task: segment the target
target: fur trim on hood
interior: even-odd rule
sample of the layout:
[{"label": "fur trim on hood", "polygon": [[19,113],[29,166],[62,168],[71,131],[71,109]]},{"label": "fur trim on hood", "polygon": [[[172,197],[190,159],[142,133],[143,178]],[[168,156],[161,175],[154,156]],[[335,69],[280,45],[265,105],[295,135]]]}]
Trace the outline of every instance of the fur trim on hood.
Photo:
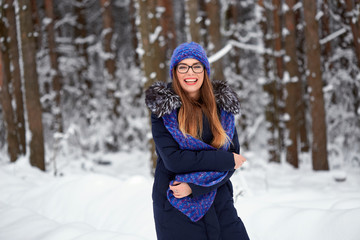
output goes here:
[{"label": "fur trim on hood", "polygon": [[[145,102],[153,114],[154,114],[158,117],[161,117],[167,114],[169,114],[174,110],[181,107],[182,103],[180,98],[167,83],[161,82],[155,82],[145,93]],[[215,97],[217,105],[224,110],[231,113],[236,114],[240,113],[240,101],[237,95],[226,83],[227,82],[216,80],[218,81],[212,81],[214,92]]]}]

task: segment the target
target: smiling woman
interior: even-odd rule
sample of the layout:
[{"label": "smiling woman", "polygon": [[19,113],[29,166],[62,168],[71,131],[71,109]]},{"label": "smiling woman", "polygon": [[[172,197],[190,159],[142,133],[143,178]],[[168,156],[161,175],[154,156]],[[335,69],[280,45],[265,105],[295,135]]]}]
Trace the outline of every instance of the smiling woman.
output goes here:
[{"label": "smiling woman", "polygon": [[202,86],[204,78],[204,74],[203,73],[204,69],[202,65],[198,60],[190,58],[181,61],[177,67],[177,70],[176,77],[180,84],[182,88],[192,99],[197,99],[199,98],[200,88]]},{"label": "smiling woman", "polygon": [[204,49],[198,43],[183,43],[174,50],[170,63],[170,75],[173,81],[168,86],[164,83],[156,83],[146,91],[146,103],[152,112],[152,132],[158,158],[156,167],[153,191],[153,207],[156,230],[158,239],[170,239],[174,240],[192,239],[203,240],[207,239],[238,240],[249,240],[247,232],[233,205],[233,191],[230,176],[247,160],[239,154],[240,148],[233,115],[239,113],[239,101],[237,96],[224,81],[210,81],[210,65]]}]

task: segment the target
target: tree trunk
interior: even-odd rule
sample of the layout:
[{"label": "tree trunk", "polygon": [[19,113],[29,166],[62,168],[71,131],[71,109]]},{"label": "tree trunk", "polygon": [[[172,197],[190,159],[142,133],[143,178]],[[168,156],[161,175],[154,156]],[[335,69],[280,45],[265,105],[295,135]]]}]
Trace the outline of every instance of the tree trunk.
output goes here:
[{"label": "tree trunk", "polygon": [[[238,30],[239,14],[240,16],[239,9],[239,2],[235,1],[231,1],[228,6],[228,8],[226,12],[226,19],[227,25],[226,30],[231,32],[230,39],[237,41],[238,40],[236,36],[237,33],[238,35]],[[241,49],[233,49],[235,50],[230,52],[230,59],[231,67],[237,75],[241,75],[240,61]]]},{"label": "tree trunk", "polygon": [[137,0],[137,8],[138,6],[137,12],[140,17],[140,21],[138,23],[138,27],[140,34],[141,41],[138,42],[142,44],[138,48],[142,55],[142,67],[146,80],[144,87],[146,89],[154,83],[156,79],[156,75],[152,73],[155,67],[152,57],[154,53],[150,41],[150,27],[148,23],[148,15],[149,11],[147,2],[141,0]]},{"label": "tree trunk", "polygon": [[306,26],[305,27],[305,45],[307,60],[307,68],[308,74],[307,79],[310,90],[310,100],[312,124],[313,141],[312,142],[312,154],[313,170],[327,170],[329,169],[327,157],[327,140],[326,127],[324,103],[322,85],[321,64],[320,57],[321,53],[319,41],[318,28],[318,23],[316,20],[316,2],[312,0],[304,0],[304,17]]},{"label": "tree trunk", "polygon": [[117,119],[120,115],[118,108],[120,104],[120,99],[116,97],[115,93],[117,86],[115,79],[115,73],[116,69],[115,62],[115,56],[116,54],[111,45],[112,44],[113,34],[114,30],[113,29],[114,25],[111,10],[111,0],[100,0],[102,10],[103,24],[103,29],[102,33],[103,39],[103,45],[104,59],[105,71],[104,75],[106,80],[108,81],[107,86],[107,97],[110,102],[111,109],[110,110],[111,113],[110,116],[111,119],[113,115]]},{"label": "tree trunk", "polygon": [[55,35],[54,24],[55,20],[54,16],[53,1],[51,0],[46,0],[45,3],[45,13],[48,20],[49,18],[49,22],[46,27],[50,62],[51,69],[50,70],[50,75],[52,78],[52,85],[54,93],[54,102],[55,106],[52,109],[52,113],[54,117],[53,125],[53,129],[57,132],[63,132],[63,126],[61,106],[61,98],[62,86],[58,66],[58,58],[56,50]]},{"label": "tree trunk", "polygon": [[273,27],[274,31],[273,35],[274,47],[274,55],[276,63],[276,72],[278,79],[282,79],[283,77],[283,61],[282,59],[283,55],[282,42],[282,29],[280,15],[281,17],[281,0],[274,0],[272,1],[273,5],[273,22],[274,26]]},{"label": "tree trunk", "polygon": [[282,14],[281,9],[281,0],[272,0],[273,9],[272,13],[273,19],[273,43],[275,66],[276,70],[275,73],[275,84],[274,82],[276,92],[274,96],[275,96],[274,102],[275,114],[275,120],[276,126],[278,130],[277,143],[279,151],[282,152],[284,145],[284,121],[282,117],[284,113],[284,103],[283,94],[284,88],[282,83],[284,67],[283,64],[283,56],[282,37],[281,14]]},{"label": "tree trunk", "polygon": [[[16,124],[14,112],[12,105],[12,98],[9,87],[10,86],[11,76],[9,52],[9,47],[7,41],[2,41],[0,44],[0,100],[4,115],[5,124],[7,132],[7,141],[9,157],[11,162],[15,162],[20,154]],[[0,10],[2,18],[0,20],[0,38],[6,39],[9,37],[8,32],[8,27],[4,23],[4,11],[10,10],[4,8],[3,4],[1,4],[1,10]]]},{"label": "tree trunk", "polygon": [[19,57],[19,53],[17,37],[17,27],[15,15],[14,0],[6,0],[6,4],[8,5],[8,8],[4,9],[10,28],[8,28],[8,33],[10,38],[9,45],[9,53],[11,58],[12,68],[12,73],[13,93],[16,105],[15,115],[16,117],[16,124],[20,153],[25,155],[26,151],[26,135],[25,130],[24,107],[23,96],[21,78],[20,68],[19,61],[20,61]]},{"label": "tree trunk", "polygon": [[162,44],[164,45],[165,53],[169,52],[169,50],[173,50],[176,46],[176,35],[174,18],[173,5],[172,0],[158,0],[158,6],[163,9],[161,10],[163,11],[161,17],[159,18],[160,24],[162,28],[162,32],[164,37],[164,41]]},{"label": "tree trunk", "polygon": [[[360,14],[358,14],[357,22],[357,26],[359,32],[360,30]],[[356,1],[355,3],[355,7],[353,8],[357,9],[360,9],[360,1]]]},{"label": "tree trunk", "polygon": [[298,134],[297,119],[296,115],[297,115],[299,103],[300,99],[297,97],[301,96],[298,93],[301,88],[300,81],[300,76],[298,70],[296,48],[297,50],[296,41],[296,25],[295,16],[293,11],[293,7],[295,4],[295,0],[285,0],[288,7],[287,11],[285,13],[285,26],[287,30],[287,34],[285,37],[285,48],[287,60],[285,61],[286,73],[287,76],[284,76],[284,80],[286,88],[285,111],[287,114],[288,118],[285,120],[288,133],[285,140],[286,150],[286,160],[292,165],[297,168],[299,163],[298,158],[298,147],[297,138]]},{"label": "tree trunk", "polygon": [[160,46],[165,45],[165,41],[161,41],[161,36],[165,36],[159,20],[160,13],[158,11],[157,0],[148,0],[148,21],[150,24],[150,33],[149,38],[153,54],[152,57],[154,65],[153,71],[156,75],[155,78],[159,81],[166,81],[168,77],[168,73],[166,70],[166,56],[165,49]]},{"label": "tree trunk", "polygon": [[[80,78],[83,79],[87,79],[86,74],[86,70],[88,66],[89,63],[87,51],[88,44],[86,40],[87,35],[86,24],[86,18],[85,13],[86,9],[86,5],[83,0],[77,0],[74,4],[74,10],[77,17],[77,19],[75,29],[75,44],[77,52],[82,61],[82,63],[81,67],[78,72]],[[86,84],[91,90],[92,84],[93,83],[90,83],[86,82]]]},{"label": "tree trunk", "polygon": [[32,18],[34,30],[34,35],[36,39],[35,41],[36,47],[37,51],[38,50],[41,48],[42,42],[42,37],[41,24],[38,12],[38,9],[37,0],[30,0],[31,4],[32,14]]},{"label": "tree trunk", "polygon": [[23,66],[23,76],[25,84],[25,95],[28,118],[29,130],[31,135],[30,146],[30,161],[31,165],[35,166],[42,170],[45,170],[43,129],[42,120],[42,113],[39,90],[38,77],[36,66],[36,54],[35,39],[33,35],[33,26],[31,16],[31,8],[29,0],[19,0],[19,13],[21,37],[21,43]]},{"label": "tree trunk", "polygon": [[77,52],[78,57],[80,61],[79,66],[77,70],[77,74],[79,81],[79,88],[82,93],[83,97],[82,103],[88,106],[88,110],[81,114],[85,119],[89,125],[91,122],[91,115],[85,112],[92,111],[96,111],[92,103],[91,105],[92,100],[94,97],[93,81],[89,75],[88,69],[89,63],[89,58],[87,49],[89,44],[87,39],[88,35],[86,18],[87,2],[86,0],[77,0],[73,2],[74,11],[77,18],[76,24],[74,28],[74,32],[75,44]]},{"label": "tree trunk", "polygon": [[[220,5],[218,0],[208,0],[205,4],[207,15],[208,20],[209,22],[207,26],[208,28],[209,37],[208,50],[210,54],[213,54],[217,52],[222,49],[222,44],[221,42],[222,38],[220,30]],[[223,73],[223,69],[222,60],[220,59],[213,63],[212,62],[213,69],[212,67],[214,73],[213,74],[212,79],[219,80],[225,80],[224,74]]]},{"label": "tree trunk", "polygon": [[132,46],[134,50],[134,59],[135,65],[139,67],[141,66],[141,62],[139,53],[138,53],[137,49],[139,45],[137,36],[136,19],[137,18],[136,9],[134,5],[135,4],[135,0],[131,0],[130,4],[129,2],[130,20],[131,24],[131,28],[132,38],[131,36],[132,42]]},{"label": "tree trunk", "polygon": [[348,23],[351,27],[351,31],[352,31],[354,47],[355,51],[355,55],[356,55],[359,68],[360,68],[360,30],[358,27],[358,25],[354,19],[357,19],[355,15],[355,10],[353,2],[353,0],[345,0],[346,4],[346,8],[347,14],[346,12],[347,20]]},{"label": "tree trunk", "polygon": [[278,123],[276,115],[277,93],[276,87],[276,83],[274,79],[273,74],[271,74],[271,59],[269,54],[271,47],[272,49],[271,43],[272,45],[271,39],[267,36],[269,36],[269,31],[268,26],[270,11],[265,7],[264,0],[259,0],[258,3],[262,13],[262,16],[260,20],[260,26],[262,31],[263,37],[263,42],[265,50],[263,58],[264,58],[264,77],[267,79],[263,86],[264,91],[268,94],[268,101],[265,107],[265,117],[268,124],[267,130],[269,131],[270,135],[269,139],[267,141],[268,145],[269,161],[272,162],[280,162],[280,147],[278,143]]},{"label": "tree trunk", "polygon": [[[11,95],[9,91],[9,85],[10,85],[8,80],[10,76],[9,70],[3,69],[1,68],[9,68],[9,66],[5,66],[5,62],[9,60],[9,56],[3,56],[8,54],[0,50],[0,75],[1,80],[0,83],[0,98],[1,104],[3,111],[6,129],[7,131],[7,138],[8,152],[11,162],[15,162],[20,154],[19,146],[17,137],[17,133],[15,120],[14,115],[14,111],[11,104],[12,100]],[[1,66],[1,62],[4,62],[3,66]],[[4,73],[8,71],[8,74]]]},{"label": "tree trunk", "polygon": [[[147,2],[140,0],[136,0],[137,12],[140,18],[137,26],[140,33],[139,47],[138,48],[142,56],[141,60],[142,64],[142,68],[146,79],[146,81],[144,85],[144,89],[147,89],[154,83],[156,75],[153,74],[154,64],[154,60],[153,62],[152,55],[154,50],[151,45],[150,40],[150,27],[148,23],[148,16],[149,12]],[[155,169],[157,157],[155,151],[155,144],[152,138],[149,141],[151,156],[152,169]],[[151,114],[149,110],[149,117]],[[150,117],[149,120],[150,122]]]},{"label": "tree trunk", "polygon": [[111,0],[100,0],[101,8],[102,8],[103,26],[103,33],[102,31],[103,39],[103,50],[105,55],[105,64],[106,74],[112,81],[115,77],[115,54],[113,50],[112,49],[111,44],[113,36],[113,21],[111,11]]},{"label": "tree trunk", "polygon": [[[296,26],[303,26],[300,28],[296,27],[297,45],[297,51],[298,55],[297,59],[300,78],[300,88],[298,92],[300,101],[300,105],[298,107],[297,119],[298,123],[298,129],[300,136],[300,140],[301,152],[309,152],[310,146],[308,135],[308,128],[307,130],[308,123],[306,118],[307,104],[304,97],[305,96],[306,82],[305,56],[304,45],[304,34],[302,12],[299,8],[295,12]],[[301,0],[297,0],[298,3]]]},{"label": "tree trunk", "polygon": [[[329,14],[329,5],[328,0],[323,0],[323,2],[321,6],[322,8],[323,15],[321,18],[321,24],[322,28],[321,34],[322,32],[322,38],[324,38],[330,35],[331,33],[330,29]],[[325,59],[323,60],[326,62],[327,62],[331,55],[331,41],[328,41],[324,44],[322,52]]]},{"label": "tree trunk", "polygon": [[187,37],[188,41],[193,41],[197,43],[201,44],[201,39],[200,30],[201,28],[199,20],[199,5],[198,1],[188,0],[185,1],[186,11],[186,15],[188,15],[189,22],[186,22],[187,26],[189,30],[187,32],[189,33]]}]

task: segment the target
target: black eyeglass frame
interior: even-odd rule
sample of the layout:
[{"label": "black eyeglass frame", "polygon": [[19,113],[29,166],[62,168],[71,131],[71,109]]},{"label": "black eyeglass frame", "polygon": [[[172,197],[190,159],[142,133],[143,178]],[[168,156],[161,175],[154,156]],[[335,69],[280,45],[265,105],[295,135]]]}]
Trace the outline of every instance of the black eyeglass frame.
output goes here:
[{"label": "black eyeglass frame", "polygon": [[[182,74],[188,73],[189,69],[191,68],[194,73],[199,74],[203,72],[204,72],[205,66],[204,68],[203,64],[199,63],[194,63],[194,64],[190,66],[184,63],[182,63],[178,65],[177,64],[176,68],[179,73]],[[179,66],[186,66],[187,68],[188,69],[184,72],[180,72],[179,70]],[[200,66],[202,67],[202,71],[200,72],[195,71],[193,67],[195,66]]]}]

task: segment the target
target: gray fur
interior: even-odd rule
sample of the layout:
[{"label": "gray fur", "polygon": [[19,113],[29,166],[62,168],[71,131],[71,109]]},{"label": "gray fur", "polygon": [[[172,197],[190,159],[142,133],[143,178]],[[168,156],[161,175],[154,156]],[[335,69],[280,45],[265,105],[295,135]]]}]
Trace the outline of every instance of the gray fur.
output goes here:
[{"label": "gray fur", "polygon": [[[159,117],[169,114],[175,109],[179,108],[182,105],[180,97],[176,94],[170,86],[163,82],[155,82],[145,93],[145,102],[148,107],[152,113]],[[236,93],[223,81],[212,81],[214,93],[217,105],[221,108],[228,112],[235,114],[240,113],[240,102],[238,97]]]}]

